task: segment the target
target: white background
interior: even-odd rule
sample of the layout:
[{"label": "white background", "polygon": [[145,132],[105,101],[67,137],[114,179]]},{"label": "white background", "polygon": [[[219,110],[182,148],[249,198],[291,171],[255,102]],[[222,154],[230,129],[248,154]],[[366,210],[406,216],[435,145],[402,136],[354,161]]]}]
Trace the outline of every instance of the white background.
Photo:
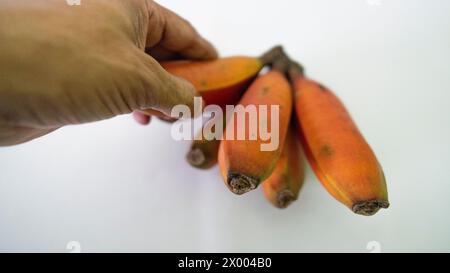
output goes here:
[{"label": "white background", "polygon": [[215,44],[223,56],[240,54],[258,55],[276,43],[282,43],[291,55],[304,64],[310,77],[321,81],[335,91],[345,103],[383,165],[388,182],[391,208],[369,218],[352,214],[348,209],[331,198],[308,169],[307,179],[299,200],[286,210],[273,209],[264,199],[260,189],[239,198],[225,188],[216,168],[207,172],[191,169],[183,159],[190,143],[171,141],[169,125],[156,121],[149,127],[138,126],[128,115],[99,123],[64,128],[48,136],[24,145],[0,149],[0,251],[66,251],[68,241],[79,241],[83,251],[191,251],[350,251],[367,252],[366,246],[369,241],[379,241],[382,251],[450,251],[450,1],[373,0],[307,1],[279,0],[275,1],[239,0],[215,1],[208,0],[174,1],[165,0],[160,3],[174,10],[192,22],[200,32]]}]

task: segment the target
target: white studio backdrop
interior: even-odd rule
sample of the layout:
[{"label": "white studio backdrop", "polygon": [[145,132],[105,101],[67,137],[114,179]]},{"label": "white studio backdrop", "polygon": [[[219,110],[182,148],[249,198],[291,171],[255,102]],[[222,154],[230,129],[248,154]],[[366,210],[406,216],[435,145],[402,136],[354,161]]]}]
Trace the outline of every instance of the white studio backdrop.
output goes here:
[{"label": "white studio backdrop", "polygon": [[0,149],[0,251],[50,251],[67,252],[66,246],[80,246],[82,251],[143,251],[147,252],[262,251],[347,251],[368,252],[367,247],[383,251],[450,251],[450,77],[450,1],[388,0],[292,1],[231,0],[223,1],[200,0],[182,1],[158,1],[188,19],[201,33],[215,44],[222,56],[241,54],[257,56],[275,44],[283,44],[290,54],[304,64],[309,76],[322,82],[336,92],[345,103],[381,162],[387,177],[391,207],[370,218],[356,215],[330,197],[309,169],[299,200],[286,210],[277,210],[266,202],[260,189],[240,197],[231,194],[224,185],[216,169],[201,171],[190,168],[183,158],[190,144],[170,139],[170,126],[156,120],[148,127],[138,126],[128,115],[97,123],[63,128],[52,134],[24,145]]}]

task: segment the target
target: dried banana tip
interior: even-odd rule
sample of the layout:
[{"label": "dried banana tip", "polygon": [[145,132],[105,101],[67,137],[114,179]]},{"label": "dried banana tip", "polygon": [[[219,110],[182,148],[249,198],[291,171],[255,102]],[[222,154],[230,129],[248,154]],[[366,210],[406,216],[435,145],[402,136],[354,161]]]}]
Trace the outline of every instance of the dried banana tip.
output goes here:
[{"label": "dried banana tip", "polygon": [[283,191],[279,193],[277,197],[277,207],[280,208],[287,208],[294,200],[295,202],[295,197],[291,191]]},{"label": "dried banana tip", "polygon": [[234,193],[238,195],[241,195],[253,190],[256,189],[259,183],[259,180],[242,174],[238,174],[230,173],[228,176],[228,183],[230,190]]},{"label": "dried banana tip", "polygon": [[194,148],[190,150],[187,155],[186,158],[190,165],[197,167],[199,167],[203,165],[205,163],[206,159],[206,158],[202,150],[197,148]]},{"label": "dried banana tip", "polygon": [[366,201],[355,204],[352,209],[354,213],[366,216],[371,216],[377,213],[380,209],[384,208],[385,209],[389,207],[389,202],[385,200],[369,200],[371,201]]}]

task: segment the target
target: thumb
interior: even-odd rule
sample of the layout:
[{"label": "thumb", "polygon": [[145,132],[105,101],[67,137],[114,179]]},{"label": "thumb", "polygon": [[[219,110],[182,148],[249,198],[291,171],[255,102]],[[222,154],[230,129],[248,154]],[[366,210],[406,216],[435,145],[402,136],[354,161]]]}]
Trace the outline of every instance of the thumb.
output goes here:
[{"label": "thumb", "polygon": [[194,110],[194,97],[199,96],[193,85],[184,79],[169,74],[157,61],[147,54],[143,53],[141,59],[146,69],[143,72],[145,73],[144,78],[145,94],[147,99],[144,105],[139,105],[140,109],[138,110],[146,110],[150,108],[156,110],[160,111],[169,117],[173,107],[177,105],[187,105],[193,114]]}]

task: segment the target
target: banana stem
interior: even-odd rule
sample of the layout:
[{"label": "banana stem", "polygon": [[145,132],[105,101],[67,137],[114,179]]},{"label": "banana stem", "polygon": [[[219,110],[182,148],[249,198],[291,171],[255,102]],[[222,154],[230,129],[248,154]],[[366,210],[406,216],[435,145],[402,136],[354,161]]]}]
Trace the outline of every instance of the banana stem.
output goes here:
[{"label": "banana stem", "polygon": [[298,63],[294,61],[291,61],[291,63],[288,69],[288,75],[291,82],[294,82],[294,80],[300,77],[304,77],[305,75],[303,66]]},{"label": "banana stem", "polygon": [[303,66],[296,62],[292,60],[284,50],[282,46],[275,46],[260,57],[260,60],[266,65],[270,65],[274,71],[276,70],[287,76],[292,80],[295,78],[304,76],[304,70]]},{"label": "banana stem", "polygon": [[282,46],[279,45],[274,47],[265,53],[261,56],[259,58],[265,66],[266,65],[273,65],[274,62],[282,55],[284,55],[284,51]]},{"label": "banana stem", "polygon": [[278,57],[275,61],[272,66],[272,70],[275,70],[283,74],[283,75],[287,75],[291,64],[292,62],[289,58],[284,51],[278,56]]}]

